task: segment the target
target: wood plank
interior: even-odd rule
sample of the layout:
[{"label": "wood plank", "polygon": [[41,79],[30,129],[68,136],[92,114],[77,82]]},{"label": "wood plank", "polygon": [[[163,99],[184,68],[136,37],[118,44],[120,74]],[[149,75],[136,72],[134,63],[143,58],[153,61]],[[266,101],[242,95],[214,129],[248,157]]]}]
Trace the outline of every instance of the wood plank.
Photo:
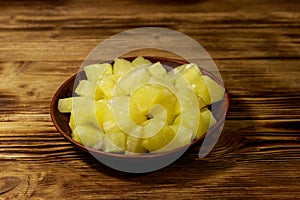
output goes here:
[{"label": "wood plank", "polygon": [[[85,0],[51,1],[5,1],[0,1],[0,159],[0,199],[163,199],[297,199],[300,195],[300,158],[300,83],[299,78],[300,38],[299,1],[274,0],[270,1],[250,0],[183,1],[175,0],[151,1],[121,0],[117,2]],[[54,129],[49,113],[49,107],[52,96],[57,89],[68,77],[77,72],[82,61],[95,46],[108,37],[128,29],[153,26],[170,28],[189,35],[203,46],[215,60],[230,94],[231,106],[222,134],[212,152],[202,160],[198,158],[199,146],[192,147],[189,151],[173,164],[156,172],[139,175],[118,172],[100,163],[87,153],[75,148]],[[145,55],[156,53],[162,56],[173,57],[170,53],[146,50]]]},{"label": "wood plank", "polygon": [[[140,14],[116,15],[107,17],[94,15],[92,11],[88,13],[88,10],[76,12],[72,10],[68,14],[64,13],[55,15],[49,15],[45,13],[37,16],[32,13],[15,14],[12,20],[4,13],[0,15],[0,22],[1,35],[4,39],[0,47],[0,59],[6,61],[29,61],[36,60],[40,61],[67,60],[83,60],[88,53],[99,43],[110,36],[130,28],[148,26],[153,26],[153,21],[155,21],[157,26],[165,27],[180,31],[189,35],[203,45],[214,58],[230,59],[235,58],[296,58],[300,56],[299,41],[299,27],[298,14],[289,12],[276,12],[268,14],[264,13],[249,13],[245,16],[239,12],[209,13],[171,13],[166,16],[165,13],[159,13],[155,15],[146,13]],[[186,25],[192,23],[192,28]],[[38,54],[36,51],[37,46],[39,50]],[[136,19],[139,19],[138,24]]]},{"label": "wood plank", "polygon": [[[92,160],[88,160],[75,163],[70,162],[66,163],[48,163],[42,167],[35,162],[19,162],[17,165],[12,162],[7,162],[4,166],[1,164],[2,171],[1,175],[17,177],[20,181],[19,185],[15,189],[10,191],[3,195],[3,197],[11,197],[15,195],[22,198],[29,197],[33,199],[41,197],[46,198],[54,198],[69,199],[73,198],[70,192],[75,190],[77,195],[84,199],[89,199],[93,197],[102,198],[124,199],[133,198],[170,198],[176,196],[183,199],[187,194],[191,197],[209,199],[213,193],[215,198],[236,199],[246,197],[284,198],[290,198],[298,195],[299,180],[295,177],[299,177],[299,171],[297,167],[300,161],[292,160],[284,165],[291,170],[283,170],[281,162],[267,161],[258,161],[254,162],[241,161],[237,162],[233,160],[203,161],[192,160],[187,157],[185,157],[169,167],[159,171],[145,175],[135,176],[117,172],[107,168],[97,163]],[[187,177],[184,182],[178,177],[178,173],[183,177]],[[57,173],[58,169],[64,176]],[[279,188],[282,192],[276,192]],[[218,192],[222,188],[222,193]],[[111,189],[115,188],[118,192]],[[33,171],[36,173],[29,173]]]}]

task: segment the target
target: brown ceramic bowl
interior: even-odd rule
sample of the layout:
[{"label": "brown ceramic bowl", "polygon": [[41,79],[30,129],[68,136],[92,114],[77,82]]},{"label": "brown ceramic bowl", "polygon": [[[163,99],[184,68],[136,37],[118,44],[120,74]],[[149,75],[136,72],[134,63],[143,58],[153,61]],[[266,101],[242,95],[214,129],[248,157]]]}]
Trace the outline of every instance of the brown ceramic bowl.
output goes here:
[{"label": "brown ceramic bowl", "polygon": [[[64,98],[71,97],[73,93],[73,87],[77,87],[78,81],[77,75],[84,78],[85,76],[83,71],[80,71],[79,74],[75,74],[72,76],[62,84],[53,97],[50,108],[50,112],[52,120],[56,128],[60,133],[63,136],[74,145],[82,150],[87,151],[100,161],[108,166],[121,171],[136,173],[142,173],[156,170],[164,167],[170,164],[179,158],[190,146],[188,145],[171,151],[160,153],[150,153],[135,155],[128,155],[116,153],[110,153],[86,147],[83,145],[73,140],[71,136],[71,130],[68,124],[70,118],[70,114],[60,113],[57,108],[58,102],[59,99]],[[207,135],[212,133],[222,127],[229,108],[229,96],[226,89],[224,99],[214,105],[215,110],[214,114],[217,122],[206,134]],[[169,58],[151,57],[145,57],[154,63],[159,61],[164,65],[174,68],[180,65],[187,63],[186,61],[170,59]],[[221,85],[223,85],[222,82],[206,70],[201,69],[202,74],[209,76]],[[190,144],[193,145],[203,140],[204,136],[194,141]],[[135,58],[131,57],[126,60],[132,60]],[[224,112],[224,107],[226,108]]]}]

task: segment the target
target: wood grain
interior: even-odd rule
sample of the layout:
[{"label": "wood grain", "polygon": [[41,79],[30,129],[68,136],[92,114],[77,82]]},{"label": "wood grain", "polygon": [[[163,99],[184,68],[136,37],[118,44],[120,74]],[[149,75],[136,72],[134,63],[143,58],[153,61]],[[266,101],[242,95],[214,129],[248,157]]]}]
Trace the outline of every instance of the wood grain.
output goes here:
[{"label": "wood grain", "polygon": [[[300,12],[299,2],[295,0],[290,1],[276,0],[270,1],[196,0],[181,1],[177,0],[149,1],[122,0],[117,2],[106,1],[59,1],[4,1],[0,2],[0,98],[0,199],[90,199],[273,199],[296,199],[300,197],[300,80],[299,62],[300,58]],[[153,173],[139,175],[122,173],[111,169],[97,162],[92,156],[73,147],[56,131],[50,119],[49,110],[50,101],[57,88],[69,77],[77,71],[82,61],[97,44],[110,36],[131,28],[154,26],[170,28],[189,35],[202,45],[214,59],[221,72],[224,82],[230,93],[231,107],[221,137],[212,152],[202,160],[198,158],[199,147],[192,148],[180,159],[168,167]]]}]

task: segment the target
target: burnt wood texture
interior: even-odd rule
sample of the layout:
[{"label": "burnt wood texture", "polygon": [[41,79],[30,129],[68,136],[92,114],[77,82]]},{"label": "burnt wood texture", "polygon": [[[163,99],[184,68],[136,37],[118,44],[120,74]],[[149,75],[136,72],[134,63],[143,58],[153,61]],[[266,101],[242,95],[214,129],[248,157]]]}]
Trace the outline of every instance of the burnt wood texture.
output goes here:
[{"label": "burnt wood texture", "polygon": [[[300,5],[298,0],[285,1],[281,0],[264,1],[258,0],[249,1],[219,0],[172,0],[134,1],[130,0],[110,1],[77,1],[73,0],[43,1],[10,1],[2,0],[0,4],[0,142],[0,199],[242,199],[300,199],[300,21]],[[150,26],[164,27],[179,31],[192,37],[206,49],[218,66],[230,96],[231,104],[222,134],[217,144],[207,157],[199,160],[198,155],[199,147],[194,147],[173,164],[161,170],[151,173],[139,175],[122,173],[109,168],[100,163],[90,155],[76,148],[61,136],[53,125],[49,112],[51,98],[62,83],[78,71],[81,63],[93,48],[108,37],[131,28],[144,27]],[[161,57],[169,53],[161,51]]]}]

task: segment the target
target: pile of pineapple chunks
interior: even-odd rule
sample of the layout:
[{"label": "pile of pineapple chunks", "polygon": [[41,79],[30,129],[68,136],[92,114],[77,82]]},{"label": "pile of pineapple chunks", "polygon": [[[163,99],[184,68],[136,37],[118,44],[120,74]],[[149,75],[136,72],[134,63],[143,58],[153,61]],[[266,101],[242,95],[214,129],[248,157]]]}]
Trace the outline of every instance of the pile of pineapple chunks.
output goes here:
[{"label": "pile of pineapple chunks", "polygon": [[70,118],[69,125],[72,131],[72,138],[77,142],[91,148],[108,152],[131,154],[165,152],[189,144],[194,140],[203,136],[210,127],[214,125],[216,121],[208,106],[224,98],[224,88],[208,76],[203,75],[196,64],[185,64],[168,71],[160,62],[154,63],[140,56],[131,62],[125,59],[118,58],[114,59],[113,65],[108,63],[88,65],[83,69],[88,80],[81,80],[75,90],[76,96],[62,99],[59,99],[58,108],[61,113],[71,113]]}]

